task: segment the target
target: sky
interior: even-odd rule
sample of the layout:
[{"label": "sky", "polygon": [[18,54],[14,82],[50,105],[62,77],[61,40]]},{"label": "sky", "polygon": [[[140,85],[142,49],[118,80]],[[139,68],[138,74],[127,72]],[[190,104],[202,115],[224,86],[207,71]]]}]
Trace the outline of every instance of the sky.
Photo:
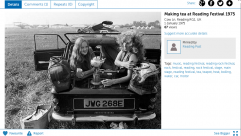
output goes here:
[{"label": "sky", "polygon": [[113,25],[119,25],[128,23],[133,23],[133,21],[146,21],[146,23],[153,22],[157,20],[161,21],[161,12],[13,12],[7,11],[9,12],[5,12],[5,24],[13,24],[13,22],[19,22],[26,23],[31,25],[38,24],[51,24],[49,25],[56,24],[97,24],[102,22],[103,21],[108,20],[113,22]]}]

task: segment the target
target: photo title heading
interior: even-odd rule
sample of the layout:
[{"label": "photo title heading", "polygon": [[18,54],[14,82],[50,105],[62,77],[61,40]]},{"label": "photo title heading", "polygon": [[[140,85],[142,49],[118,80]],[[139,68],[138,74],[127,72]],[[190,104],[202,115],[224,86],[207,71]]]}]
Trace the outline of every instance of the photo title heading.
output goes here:
[{"label": "photo title heading", "polygon": [[207,16],[205,17],[212,16],[235,16],[235,12],[208,12],[210,13],[206,12],[201,12],[199,13],[195,12],[191,12],[185,13],[181,12],[177,13],[173,12],[165,12],[164,15],[167,16],[177,16],[175,17],[184,16]]}]

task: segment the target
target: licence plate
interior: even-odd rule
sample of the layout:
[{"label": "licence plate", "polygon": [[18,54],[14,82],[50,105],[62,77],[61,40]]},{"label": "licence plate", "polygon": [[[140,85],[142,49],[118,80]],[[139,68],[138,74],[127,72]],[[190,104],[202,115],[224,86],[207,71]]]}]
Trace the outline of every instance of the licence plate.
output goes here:
[{"label": "licence plate", "polygon": [[124,99],[84,99],[84,108],[113,108],[120,107],[124,107]]}]

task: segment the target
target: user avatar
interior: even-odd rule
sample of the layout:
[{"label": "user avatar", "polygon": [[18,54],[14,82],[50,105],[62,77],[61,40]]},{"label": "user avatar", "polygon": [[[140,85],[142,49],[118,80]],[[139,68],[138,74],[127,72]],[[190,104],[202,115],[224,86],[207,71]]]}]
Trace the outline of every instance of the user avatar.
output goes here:
[{"label": "user avatar", "polygon": [[176,44],[174,42],[172,45],[171,51],[177,51]]}]

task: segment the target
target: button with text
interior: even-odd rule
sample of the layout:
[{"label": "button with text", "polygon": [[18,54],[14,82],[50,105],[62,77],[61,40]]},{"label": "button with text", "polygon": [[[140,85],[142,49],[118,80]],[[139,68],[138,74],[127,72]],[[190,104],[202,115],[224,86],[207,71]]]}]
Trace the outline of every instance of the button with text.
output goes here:
[{"label": "button with text", "polygon": [[5,1],[5,9],[21,9],[22,7],[22,1]]}]

